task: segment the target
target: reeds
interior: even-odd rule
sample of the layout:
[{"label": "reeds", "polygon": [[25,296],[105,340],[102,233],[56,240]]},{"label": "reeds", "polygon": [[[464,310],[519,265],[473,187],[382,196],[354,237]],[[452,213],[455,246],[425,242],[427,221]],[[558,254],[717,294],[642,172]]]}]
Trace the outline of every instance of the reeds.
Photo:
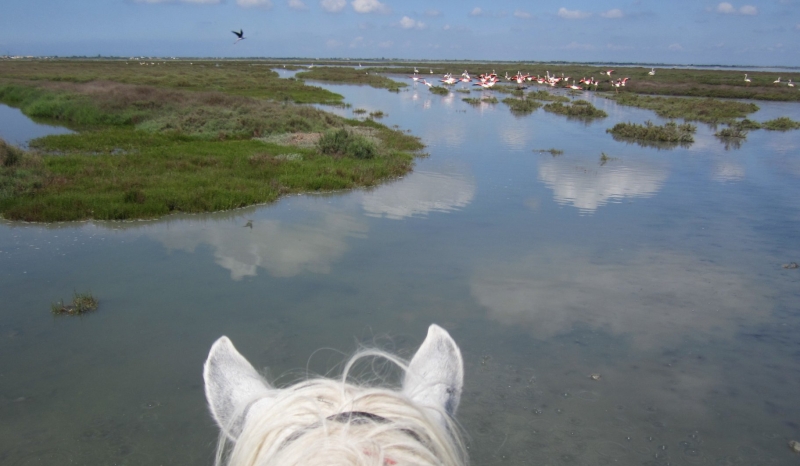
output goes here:
[{"label": "reeds", "polygon": [[615,139],[645,141],[661,143],[665,143],[688,144],[694,142],[692,134],[696,131],[696,126],[688,123],[680,124],[670,121],[661,126],[653,124],[649,119],[643,125],[632,123],[619,123],[605,132],[612,134]]},{"label": "reeds", "polygon": [[68,315],[72,316],[85,314],[96,310],[98,306],[98,300],[90,293],[80,293],[75,292],[71,304],[65,304],[62,299],[58,302],[51,305],[51,312],[55,315]]},{"label": "reeds", "polygon": [[544,105],[544,110],[549,112],[567,116],[568,117],[584,119],[604,118],[608,116],[606,112],[595,107],[590,102],[583,100],[576,100],[570,106],[560,102],[554,102]]}]

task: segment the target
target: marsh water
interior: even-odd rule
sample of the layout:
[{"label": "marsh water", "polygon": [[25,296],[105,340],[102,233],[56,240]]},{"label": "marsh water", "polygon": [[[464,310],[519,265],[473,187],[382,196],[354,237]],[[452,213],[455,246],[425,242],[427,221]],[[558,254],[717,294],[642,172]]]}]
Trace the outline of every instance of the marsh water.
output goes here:
[{"label": "marsh water", "polygon": [[[0,464],[211,465],[217,432],[205,407],[201,369],[211,343],[224,333],[256,367],[287,383],[303,373],[328,374],[362,343],[411,356],[433,321],[447,328],[461,347],[465,362],[465,389],[458,415],[466,433],[472,464],[557,465],[640,464],[735,465],[798,464],[787,442],[800,439],[800,270],[781,267],[800,258],[800,132],[751,131],[741,145],[724,144],[702,123],[690,147],[647,147],[615,141],[605,130],[620,121],[662,121],[651,112],[622,106],[597,96],[583,96],[610,115],[590,123],[544,112],[515,117],[503,103],[472,106],[461,100],[484,92],[435,96],[420,84],[396,94],[363,86],[321,85],[345,96],[352,108],[332,110],[351,117],[356,108],[387,113],[382,121],[421,136],[429,156],[417,160],[413,173],[370,190],[285,197],[274,204],[206,215],[176,215],[152,221],[33,224],[0,222]],[[98,311],[84,317],[55,318],[50,303],[90,290],[101,302]],[[800,104],[759,102],[758,122],[784,115],[800,120]]]}]

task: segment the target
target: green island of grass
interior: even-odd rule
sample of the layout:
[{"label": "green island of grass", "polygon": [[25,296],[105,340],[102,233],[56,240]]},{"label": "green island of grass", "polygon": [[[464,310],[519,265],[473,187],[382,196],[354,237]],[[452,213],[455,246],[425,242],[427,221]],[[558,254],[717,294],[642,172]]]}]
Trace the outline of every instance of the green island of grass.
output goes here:
[{"label": "green island of grass", "polygon": [[598,118],[604,118],[608,116],[606,112],[595,107],[587,101],[583,100],[576,100],[570,105],[566,105],[561,102],[552,102],[544,105],[544,110],[553,113],[564,115],[573,118],[591,119]]},{"label": "green island of grass", "polygon": [[653,97],[626,93],[608,97],[622,105],[637,107],[652,110],[658,115],[665,118],[681,118],[692,121],[699,121],[707,123],[730,122],[737,118],[742,118],[760,109],[756,104],[735,101],[706,98]]},{"label": "green island of grass", "polygon": [[780,117],[775,119],[764,122],[762,126],[764,129],[776,131],[786,131],[791,130],[800,129],[800,122],[794,121],[787,117]]},{"label": "green island of grass", "polygon": [[542,106],[543,104],[535,100],[522,98],[509,97],[502,100],[502,102],[509,106],[512,113],[516,115],[525,115],[531,113]]},{"label": "green island of grass", "polygon": [[483,103],[490,104],[494,104],[498,103],[497,97],[489,96],[485,96],[480,98],[463,98],[462,100],[470,105],[477,106]]},{"label": "green island of grass", "polygon": [[633,141],[647,145],[646,143],[653,143],[657,146],[660,144],[668,146],[671,145],[688,145],[694,142],[692,134],[696,132],[696,126],[688,123],[680,124],[670,121],[661,126],[653,124],[649,119],[643,125],[632,123],[619,123],[605,132],[612,134],[614,140]]},{"label": "green island of grass", "polygon": [[364,69],[358,69],[340,66],[327,66],[325,67],[315,67],[306,71],[299,72],[295,76],[301,79],[308,79],[328,82],[354,84],[363,84],[378,88],[384,88],[397,93],[402,87],[407,87],[406,83],[400,82]]},{"label": "green island of grass", "polygon": [[437,95],[447,95],[451,92],[448,88],[441,86],[431,86],[433,87],[429,87],[430,92]]},{"label": "green island of grass", "polygon": [[[419,139],[371,120],[362,121],[343,118],[296,102],[341,103],[341,96],[288,79],[282,79],[265,67],[225,63],[221,66],[166,63],[160,85],[153,82],[154,67],[131,62],[87,62],[85,68],[70,60],[46,62],[0,62],[0,102],[19,108],[27,115],[77,130],[72,134],[49,136],[32,141],[27,152],[0,142],[0,215],[7,219],[45,222],[90,219],[120,220],[158,217],[174,212],[211,212],[270,202],[285,194],[346,189],[373,185],[409,172],[422,145]],[[344,144],[330,150],[329,137],[347,134]],[[247,79],[248,84],[236,80],[251,71],[267,82]],[[228,83],[216,90],[202,90],[206,83]]]}]

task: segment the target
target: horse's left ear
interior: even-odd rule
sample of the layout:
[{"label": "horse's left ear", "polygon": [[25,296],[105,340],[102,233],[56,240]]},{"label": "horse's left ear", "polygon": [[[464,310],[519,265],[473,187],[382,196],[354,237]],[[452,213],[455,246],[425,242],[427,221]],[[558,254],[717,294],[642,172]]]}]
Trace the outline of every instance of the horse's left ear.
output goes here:
[{"label": "horse's left ear", "polygon": [[235,348],[228,337],[223,336],[214,343],[205,362],[203,371],[206,397],[213,416],[219,426],[232,441],[236,440],[244,425],[248,411],[252,408],[256,401],[262,400],[266,401],[271,399],[275,392],[269,384]]},{"label": "horse's left ear", "polygon": [[453,416],[460,401],[463,385],[463,360],[459,348],[447,331],[434,324],[429,327],[426,338],[410,362],[404,378],[402,392],[416,403],[429,410],[442,424],[446,424],[442,413]]}]

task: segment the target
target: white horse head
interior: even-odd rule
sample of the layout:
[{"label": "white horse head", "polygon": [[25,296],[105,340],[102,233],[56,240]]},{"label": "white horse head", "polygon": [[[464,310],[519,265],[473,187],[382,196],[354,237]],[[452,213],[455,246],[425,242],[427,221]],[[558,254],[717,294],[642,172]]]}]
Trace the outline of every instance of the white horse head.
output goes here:
[{"label": "white horse head", "polygon": [[[459,403],[463,385],[463,362],[459,348],[447,332],[437,325],[431,325],[425,340],[408,365],[393,355],[377,351],[364,351],[354,356],[345,367],[341,380],[312,379],[281,389],[272,387],[235,348],[229,339],[223,336],[213,344],[204,367],[205,391],[212,415],[221,429],[216,464],[241,465],[321,465],[342,464],[388,466],[410,464],[466,465],[466,453],[453,418]],[[369,356],[385,357],[405,370],[401,389],[397,391],[385,388],[354,385],[346,381],[349,370],[357,359]]]}]

